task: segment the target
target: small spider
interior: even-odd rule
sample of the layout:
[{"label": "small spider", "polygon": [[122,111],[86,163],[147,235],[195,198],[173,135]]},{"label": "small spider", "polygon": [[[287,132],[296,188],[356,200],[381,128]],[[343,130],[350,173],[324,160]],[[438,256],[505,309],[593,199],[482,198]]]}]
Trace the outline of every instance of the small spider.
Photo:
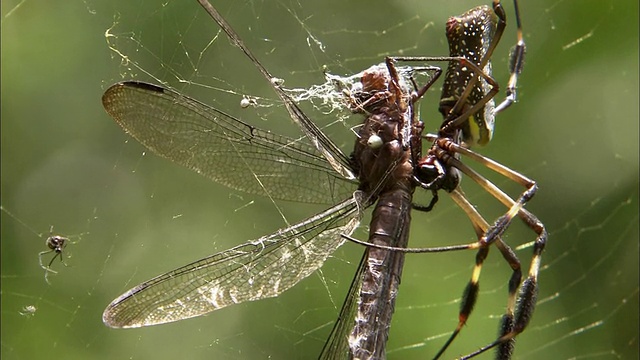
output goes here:
[{"label": "small spider", "polygon": [[[48,276],[49,273],[57,273],[57,271],[51,269],[51,265],[58,256],[61,262],[66,266],[65,262],[64,264],[63,253],[64,249],[69,241],[69,239],[65,237],[58,235],[53,235],[53,226],[50,231],[50,235],[45,241],[45,245],[50,249],[39,253],[39,263],[41,268],[45,270],[45,279],[47,283],[49,283]],[[52,252],[55,253],[53,257],[46,266],[44,264],[42,260],[43,256]]]}]

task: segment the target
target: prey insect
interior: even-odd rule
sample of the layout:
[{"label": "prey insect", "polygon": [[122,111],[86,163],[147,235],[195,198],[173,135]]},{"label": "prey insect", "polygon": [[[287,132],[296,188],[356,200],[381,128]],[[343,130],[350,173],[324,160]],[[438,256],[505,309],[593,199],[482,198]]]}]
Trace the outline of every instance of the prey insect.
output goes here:
[{"label": "prey insect", "polygon": [[[103,322],[113,328],[129,328],[161,324],[199,316],[230,305],[277,296],[317,270],[344,240],[341,235],[350,234],[358,227],[363,210],[375,204],[374,217],[385,221],[371,224],[385,231],[400,224],[403,231],[391,235],[393,246],[407,241],[409,218],[405,216],[411,207],[411,196],[415,187],[412,164],[418,163],[420,152],[409,152],[422,144],[421,133],[423,128],[412,112],[414,99],[407,95],[410,91],[390,60],[365,71],[371,78],[371,101],[362,108],[374,110],[384,103],[388,109],[367,117],[359,132],[352,158],[345,155],[300,109],[255,57],[221,15],[205,0],[199,2],[232,41],[249,58],[272,87],[291,116],[300,126],[306,137],[294,139],[259,129],[232,116],[167,88],[135,81],[118,82],[106,90],[102,100],[106,110],[126,131],[153,152],[196,171],[218,182],[236,189],[277,199],[335,204],[327,210],[274,233],[204,258],[144,282],[115,299],[103,312]],[[375,213],[397,213],[393,219]],[[386,252],[393,258],[400,253]]]},{"label": "prey insect", "polygon": [[[431,67],[413,69],[405,76],[400,76],[393,57],[385,60],[386,68],[365,71],[355,91],[347,91],[348,97],[347,102],[352,112],[366,115],[363,126],[358,131],[358,140],[351,157],[360,182],[360,189],[366,193],[376,188],[378,200],[372,215],[369,232],[369,243],[385,246],[407,247],[411,217],[412,197],[417,183],[413,180],[414,165],[418,163],[421,152],[421,134],[424,127],[414,108],[417,102],[442,72],[439,68]],[[366,249],[347,295],[338,319],[319,358],[326,359],[352,358],[359,359],[379,359],[385,357],[387,341],[404,261],[404,253],[372,247]],[[418,71],[431,73],[431,77],[421,89],[411,90],[403,79]],[[348,239],[348,234],[340,234]]]}]

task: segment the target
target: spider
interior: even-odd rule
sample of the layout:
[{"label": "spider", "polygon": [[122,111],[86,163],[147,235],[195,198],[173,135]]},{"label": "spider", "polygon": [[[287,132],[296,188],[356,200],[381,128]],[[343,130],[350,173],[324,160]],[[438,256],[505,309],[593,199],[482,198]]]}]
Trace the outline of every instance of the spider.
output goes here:
[{"label": "spider", "polygon": [[[66,264],[63,259],[63,252],[68,242],[72,242],[69,238],[58,235],[53,235],[53,224],[50,228],[49,235],[45,240],[45,244],[50,250],[43,251],[38,254],[39,263],[41,268],[45,270],[45,280],[49,285],[48,274],[51,273],[56,273],[58,272],[50,268],[56,258],[60,257],[61,262],[66,266]],[[36,232],[23,221],[3,206],[0,206],[0,210],[4,212],[20,224],[37,236],[42,238],[44,234]],[[45,267],[43,262],[43,256],[53,252],[55,253],[53,257]]]},{"label": "spider", "polygon": [[[477,300],[481,268],[491,245],[495,245],[512,269],[512,274],[508,284],[508,298],[506,310],[500,322],[500,335],[496,340],[463,358],[471,358],[497,346],[497,359],[509,359],[513,351],[515,337],[525,329],[534,311],[538,287],[538,279],[541,257],[547,238],[545,227],[536,216],[524,209],[525,204],[531,199],[537,190],[536,182],[513,170],[495,161],[470,150],[471,145],[486,145],[492,138],[495,116],[516,102],[517,79],[522,70],[526,46],[523,39],[517,0],[514,1],[518,40],[510,55],[510,75],[505,98],[497,107],[494,103],[494,98],[499,91],[499,86],[492,76],[490,59],[506,27],[506,15],[500,0],[494,0],[492,8],[485,6],[476,7],[459,16],[450,18],[446,26],[450,52],[449,57],[392,57],[392,61],[415,62],[449,61],[444,83],[439,108],[444,120],[437,134],[427,134],[424,139],[433,142],[426,155],[415,166],[414,179],[419,186],[432,191],[434,198],[428,206],[414,204],[415,210],[430,211],[437,200],[437,190],[445,190],[470,219],[479,240],[473,243],[433,248],[397,248],[374,245],[355,240],[357,243],[389,250],[408,252],[439,252],[470,249],[477,249],[475,265],[471,278],[462,295],[458,326],[434,358],[440,358],[459,333],[469,317]],[[537,234],[528,275],[523,282],[520,261],[510,246],[500,238],[516,215]],[[465,196],[460,186],[460,172],[466,175],[510,209],[490,226]],[[525,187],[525,191],[515,201],[487,179],[460,160],[464,156]],[[421,97],[428,88],[424,87],[414,94],[415,99]]]},{"label": "spider", "polygon": [[[45,270],[45,279],[47,283],[49,283],[48,276],[49,273],[57,273],[57,271],[51,269],[51,265],[58,256],[61,262],[66,266],[65,262],[64,264],[63,253],[64,249],[69,241],[69,239],[65,237],[58,235],[53,235],[53,226],[50,231],[50,235],[45,241],[45,245],[50,249],[39,253],[39,263],[41,268]],[[55,253],[47,265],[45,266],[42,260],[43,256],[51,253]]]}]

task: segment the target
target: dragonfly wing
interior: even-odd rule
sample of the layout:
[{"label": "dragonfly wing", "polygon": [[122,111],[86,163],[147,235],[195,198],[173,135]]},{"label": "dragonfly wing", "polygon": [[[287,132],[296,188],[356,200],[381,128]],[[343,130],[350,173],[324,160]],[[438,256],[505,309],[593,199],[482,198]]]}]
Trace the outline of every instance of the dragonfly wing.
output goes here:
[{"label": "dragonfly wing", "polygon": [[221,111],[169,89],[141,82],[129,81],[115,84],[106,90],[102,99],[105,109],[125,131],[157,155],[164,157],[231,188],[276,199],[315,203],[334,204],[350,195],[356,187],[356,183],[338,174],[321,153],[304,138],[294,139],[259,129]]},{"label": "dragonfly wing", "polygon": [[344,154],[326,135],[314,122],[310,120],[291,98],[282,88],[279,79],[274,78],[244,43],[233,29],[219,12],[205,0],[199,0],[200,4],[228,36],[232,43],[240,49],[252,62],[267,81],[272,87],[284,104],[292,120],[296,122],[315,148],[325,157],[327,162],[332,166],[334,170],[346,178],[354,180],[356,177],[353,171],[350,160]]},{"label": "dragonfly wing", "polygon": [[152,279],[135,287],[113,301],[102,314],[105,325],[116,328],[131,328],[166,323],[198,316],[234,304],[277,296],[317,270],[332,253],[344,242],[341,234],[351,234],[360,222],[360,212],[356,198],[350,198],[321,213],[290,227],[280,230],[275,233],[210,256]]},{"label": "dragonfly wing", "polygon": [[362,284],[363,273],[366,267],[367,254],[366,250],[355,274],[344,302],[337,320],[325,344],[319,359],[324,360],[338,360],[342,359],[346,360],[352,358],[349,341],[349,336],[353,328],[358,308],[358,301]]}]

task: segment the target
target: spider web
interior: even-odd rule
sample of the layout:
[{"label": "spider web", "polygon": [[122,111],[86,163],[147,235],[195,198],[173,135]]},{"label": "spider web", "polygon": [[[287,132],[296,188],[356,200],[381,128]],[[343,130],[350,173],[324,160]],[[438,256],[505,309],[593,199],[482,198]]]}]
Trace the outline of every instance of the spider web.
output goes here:
[{"label": "spider web", "polygon": [[[264,80],[194,1],[140,2],[79,2],[65,6],[15,0],[2,2],[2,168],[1,195],[2,313],[1,355],[2,359],[223,358],[227,359],[282,358],[316,358],[332,327],[363,249],[350,243],[339,249],[320,271],[279,297],[230,307],[205,317],[144,329],[112,330],[101,323],[102,310],[117,295],[146,279],[204,256],[272,232],[324,209],[320,206],[275,202],[226,189],[151,154],[120,130],[102,110],[99,98],[109,84],[128,78],[164,84],[258,126],[291,136],[301,136]],[[638,359],[638,2],[629,0],[586,3],[578,0],[520,2],[528,53],[519,88],[519,102],[498,117],[493,142],[478,151],[538,181],[540,190],[527,207],[545,223],[550,236],[541,271],[539,301],[531,324],[517,340],[515,359]],[[381,61],[385,55],[447,55],[443,24],[450,15],[459,14],[483,1],[435,2],[296,2],[213,2],[269,70],[290,88],[309,89],[324,82],[323,69],[347,77]],[[456,324],[460,295],[470,276],[475,253],[408,254],[387,349],[389,359],[421,359],[434,355]],[[445,359],[471,351],[493,340],[506,299],[509,268],[493,251],[483,269],[479,302],[461,335],[447,352]],[[473,232],[463,213],[443,194],[432,214],[413,213],[410,245],[417,248],[472,242]],[[361,120],[324,106],[318,95],[301,105],[347,154],[353,146],[352,128]],[[63,256],[67,267],[55,260],[49,286],[37,260],[52,225],[54,233],[71,238]],[[528,267],[534,233],[516,221],[504,237]],[[505,209],[466,179],[462,184],[469,198],[489,220],[498,217]],[[511,22],[493,60],[497,82],[506,83],[508,50],[516,40]],[[420,103],[427,131],[434,132],[439,124],[437,85]],[[490,178],[515,197],[522,189],[502,178]],[[240,108],[242,97],[252,100],[253,107]],[[508,18],[513,19],[512,3],[505,1]],[[416,190],[417,201],[430,198]],[[363,240],[365,229],[355,232]]]}]

